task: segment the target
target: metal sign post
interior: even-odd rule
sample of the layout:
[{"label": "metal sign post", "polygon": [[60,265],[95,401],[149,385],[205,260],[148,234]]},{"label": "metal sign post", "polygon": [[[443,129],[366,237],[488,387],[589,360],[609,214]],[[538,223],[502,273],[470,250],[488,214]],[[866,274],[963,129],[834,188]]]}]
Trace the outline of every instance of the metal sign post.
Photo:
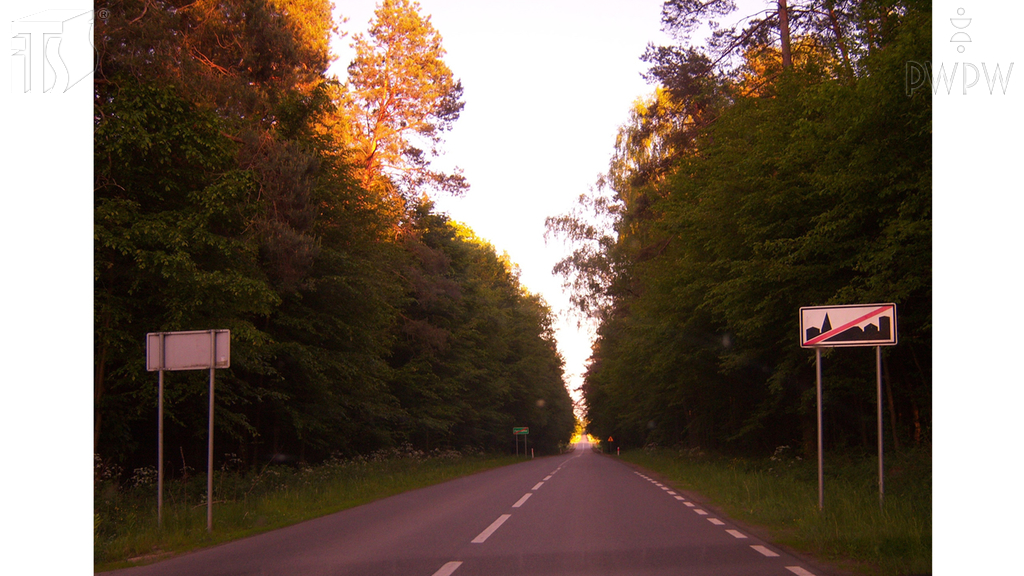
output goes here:
[{"label": "metal sign post", "polygon": [[879,482],[879,498],[880,506],[884,506],[884,488],[883,443],[882,401],[882,367],[881,346],[876,346],[876,373],[877,395],[877,414],[878,436],[878,460]]},{"label": "metal sign post", "polygon": [[[164,372],[162,369],[158,371],[158,528],[162,528],[162,510],[163,476],[163,467],[164,459],[163,450],[164,438],[163,415],[164,376]],[[164,339],[161,333],[159,340],[159,347],[163,350]],[[163,352],[161,352],[161,359],[163,356]]]},{"label": "metal sign post", "polygon": [[203,330],[180,332],[152,333],[147,334],[147,371],[158,371],[158,526],[162,527],[163,455],[163,371],[209,369],[209,404],[207,510],[208,532],[212,532],[213,447],[214,411],[214,377],[216,368],[230,368],[230,330]]},{"label": "metal sign post", "polygon": [[816,386],[817,408],[817,433],[818,467],[819,503],[819,510],[823,510],[824,502],[823,463],[823,447],[822,396],[821,359],[821,352],[820,348],[816,348]]},{"label": "metal sign post", "polygon": [[896,306],[892,303],[882,304],[808,307],[800,308],[800,337],[801,347],[814,348],[816,352],[816,378],[817,400],[819,511],[824,508],[823,455],[822,394],[821,373],[821,347],[859,347],[876,346],[876,364],[879,489],[880,506],[884,503],[884,446],[882,414],[882,381],[881,346],[896,345],[897,339]]},{"label": "metal sign post", "polygon": [[518,437],[523,435],[524,441],[524,455],[528,455],[527,448],[527,439],[529,432],[529,427],[513,427],[513,434],[516,440],[516,454],[518,457]]}]

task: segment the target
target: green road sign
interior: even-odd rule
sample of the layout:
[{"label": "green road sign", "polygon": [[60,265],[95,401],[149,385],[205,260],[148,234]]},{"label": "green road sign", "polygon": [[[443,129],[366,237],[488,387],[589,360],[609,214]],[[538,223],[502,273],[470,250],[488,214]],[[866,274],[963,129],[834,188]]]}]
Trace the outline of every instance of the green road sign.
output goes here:
[{"label": "green road sign", "polygon": [[529,433],[529,428],[527,427],[514,427],[513,430],[513,434],[516,435],[528,435]]}]

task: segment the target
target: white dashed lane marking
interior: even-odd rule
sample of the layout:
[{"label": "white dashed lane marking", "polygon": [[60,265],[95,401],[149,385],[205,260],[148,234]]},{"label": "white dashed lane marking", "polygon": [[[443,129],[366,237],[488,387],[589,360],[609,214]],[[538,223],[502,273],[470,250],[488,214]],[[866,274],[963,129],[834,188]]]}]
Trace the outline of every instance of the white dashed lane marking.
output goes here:
[{"label": "white dashed lane marking", "polygon": [[509,514],[503,514],[475,538],[472,541],[472,543],[483,543],[512,515]]},{"label": "white dashed lane marking", "polygon": [[453,561],[447,563],[432,575],[435,576],[451,576],[463,563],[459,561]]},{"label": "white dashed lane marking", "polygon": [[766,547],[761,545],[752,545],[751,547],[763,555],[767,557],[778,557],[779,555]]},{"label": "white dashed lane marking", "polygon": [[[684,497],[680,496],[670,488],[643,474],[638,472],[633,472],[665,491],[668,495],[672,495],[676,500],[681,501],[699,515],[706,517],[709,513],[701,509],[697,509],[694,504],[690,502],[686,502]],[[779,557],[779,554],[762,545],[751,545],[752,548],[761,554],[766,557]],[[816,575],[799,566],[787,566],[786,569],[797,576],[816,576]],[[740,531],[731,529],[725,531],[735,538],[740,539],[747,539],[748,537]],[[708,521],[717,526],[725,526],[724,522],[716,518],[708,518]]]},{"label": "white dashed lane marking", "polygon": [[514,508],[518,508],[522,506],[532,495],[532,492],[529,492],[519,499],[516,503],[511,506]]},{"label": "white dashed lane marking", "polygon": [[534,491],[538,490],[544,483],[543,481],[538,483],[531,489]]}]

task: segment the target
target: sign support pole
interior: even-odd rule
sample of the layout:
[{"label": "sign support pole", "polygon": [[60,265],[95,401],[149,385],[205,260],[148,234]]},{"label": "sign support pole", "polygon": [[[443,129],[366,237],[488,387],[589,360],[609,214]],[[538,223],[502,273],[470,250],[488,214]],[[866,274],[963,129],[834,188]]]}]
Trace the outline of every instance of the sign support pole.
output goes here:
[{"label": "sign support pole", "polygon": [[880,507],[884,507],[884,474],[883,453],[884,449],[883,436],[882,384],[882,369],[881,346],[876,346],[876,353],[877,391],[877,413],[878,435],[878,451],[879,491]]},{"label": "sign support pole", "polygon": [[214,381],[216,353],[216,334],[214,330],[210,330],[211,345],[210,347],[211,359],[209,373],[209,410],[208,471],[207,494],[207,515],[208,533],[212,533],[212,527],[213,465],[213,445],[214,423]]},{"label": "sign support pole", "polygon": [[876,348],[876,365],[879,496],[880,507],[884,509],[884,444],[882,396],[882,363],[881,346],[897,345],[897,326],[896,303],[872,304],[800,307],[800,345],[805,348],[814,347],[816,352],[818,455],[819,499],[819,511],[824,509],[822,385],[821,379],[821,347],[865,347],[872,346]]},{"label": "sign support pole", "polygon": [[[146,334],[146,370],[158,371],[158,527],[162,527],[162,516],[164,464],[164,430],[163,423],[164,371],[209,369],[208,481],[207,486],[207,529],[212,533],[214,403],[215,369],[230,367],[230,330],[205,330],[151,333]],[[219,356],[217,347],[218,339],[221,343]],[[168,359],[168,347],[172,350]]]},{"label": "sign support pole", "polygon": [[817,431],[818,453],[818,473],[819,495],[819,511],[823,510],[824,503],[823,458],[822,395],[821,360],[821,348],[815,348],[816,354],[816,369],[817,411]]},{"label": "sign support pole", "polygon": [[164,472],[164,438],[163,415],[163,408],[164,370],[158,371],[158,528],[162,528],[162,515],[163,501],[162,497]]},{"label": "sign support pole", "polygon": [[162,515],[163,501],[162,497],[164,473],[164,437],[163,414],[164,384],[164,379],[163,360],[165,352],[164,348],[164,335],[161,333],[159,348],[161,369],[158,372],[158,529],[162,527]]}]

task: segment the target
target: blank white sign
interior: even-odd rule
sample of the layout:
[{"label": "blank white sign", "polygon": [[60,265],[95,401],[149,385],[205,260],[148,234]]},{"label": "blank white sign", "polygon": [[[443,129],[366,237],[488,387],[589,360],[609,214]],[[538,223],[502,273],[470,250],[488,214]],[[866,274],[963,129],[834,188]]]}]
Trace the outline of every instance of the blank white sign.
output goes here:
[{"label": "blank white sign", "polygon": [[147,371],[168,371],[193,370],[216,368],[228,368],[230,364],[230,330],[204,330],[200,331],[153,333],[147,334]]}]

